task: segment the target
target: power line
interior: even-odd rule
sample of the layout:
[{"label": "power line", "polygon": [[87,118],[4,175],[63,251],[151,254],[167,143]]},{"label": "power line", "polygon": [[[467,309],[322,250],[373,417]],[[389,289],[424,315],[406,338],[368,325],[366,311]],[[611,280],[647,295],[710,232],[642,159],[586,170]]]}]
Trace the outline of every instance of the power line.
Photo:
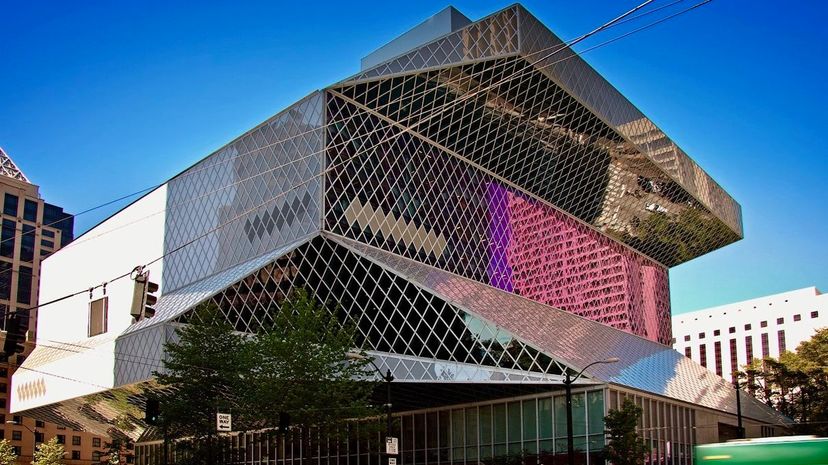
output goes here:
[{"label": "power line", "polygon": [[[628,16],[646,6],[654,0],[648,0],[638,6],[605,24],[589,32],[558,46],[550,46],[528,54],[527,57],[534,55],[556,48],[552,54],[578,43],[599,32],[629,21],[637,19],[684,0],[678,0],[670,4],[657,8],[645,13],[622,20]],[[316,128],[295,134],[239,155],[213,163],[208,163],[197,169],[191,169],[177,175],[169,180],[179,179],[197,174],[203,171],[245,156],[250,156],[260,151],[313,132],[322,130],[333,123],[329,123]],[[160,187],[170,181],[165,182],[147,187],[134,192],[103,203],[47,224],[42,226],[52,226],[78,216],[82,215]],[[412,99],[415,95],[429,93],[432,90],[426,89],[410,96]],[[15,237],[0,240],[0,244],[8,241],[13,241]],[[467,76],[471,77],[477,74],[483,74],[486,70],[482,70]],[[20,235],[34,234],[36,230],[24,232]],[[239,136],[236,140],[251,132],[254,128]],[[394,102],[390,102],[385,106],[390,106]],[[500,85],[500,82],[493,85]]]},{"label": "power line", "polygon": [[[203,238],[217,231],[291,192],[296,189],[318,178],[326,175],[338,165],[332,164],[331,166],[265,201],[242,213],[171,250],[143,265],[145,267],[153,264],[185,248]],[[532,69],[528,67],[498,82],[463,95],[454,100],[432,110],[428,117],[418,120],[415,125],[406,127],[395,134],[386,137],[373,145],[379,145],[413,131],[414,127],[420,125],[426,120],[430,120],[439,114],[438,110],[445,111],[446,107],[455,105],[476,95],[483,91],[512,80]],[[553,52],[532,63],[534,65],[567,48],[582,41],[595,34],[612,26],[653,1],[647,1],[605,24],[567,43],[562,44]],[[588,49],[588,51],[610,43],[661,22],[692,10],[712,1],[706,0],[687,9],[656,21],[648,25],[622,35],[611,40]],[[99,288],[130,275],[131,270],[108,281],[36,306],[31,307],[27,310],[38,308]],[[547,66],[550,66],[575,57],[582,53],[572,50],[572,54]],[[338,163],[344,165],[363,153],[356,151],[354,155]],[[330,148],[327,147],[308,156],[324,153]],[[380,130],[379,126],[368,133],[368,135]]]}]

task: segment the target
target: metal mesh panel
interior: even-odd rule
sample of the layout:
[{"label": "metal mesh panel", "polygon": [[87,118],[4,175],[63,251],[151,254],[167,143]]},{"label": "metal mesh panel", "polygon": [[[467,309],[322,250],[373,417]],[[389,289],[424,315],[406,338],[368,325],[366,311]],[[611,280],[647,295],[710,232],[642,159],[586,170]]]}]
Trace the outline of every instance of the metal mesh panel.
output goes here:
[{"label": "metal mesh panel", "polygon": [[320,226],[321,208],[322,134],[322,95],[316,93],[297,103],[213,154],[169,182],[164,251],[169,252],[215,229],[215,233],[202,238],[165,258],[163,284],[166,293],[318,231]]},{"label": "metal mesh panel", "polygon": [[[297,288],[307,289],[345,324],[352,324],[356,330],[358,346],[367,350],[396,355],[397,364],[417,358],[432,364],[437,360],[470,365],[466,369],[474,370],[480,366],[541,373],[560,373],[560,368],[547,356],[516,338],[512,334],[450,304],[419,288],[398,275],[363,258],[344,247],[318,237],[239,281],[212,298],[230,322],[240,331],[257,332],[265,322],[271,321],[273,309]],[[408,368],[408,376],[418,373],[433,378],[433,371]],[[182,321],[187,321],[191,314],[182,316]]]},{"label": "metal mesh panel", "polygon": [[[331,127],[328,151],[332,168],[327,185],[326,229],[503,289],[666,344],[670,342],[669,297],[667,272],[661,265],[638,254],[542,201],[528,195],[420,137],[409,134],[346,99],[332,96],[329,105]],[[574,209],[587,210],[593,206],[580,207],[584,193],[569,195]]]}]

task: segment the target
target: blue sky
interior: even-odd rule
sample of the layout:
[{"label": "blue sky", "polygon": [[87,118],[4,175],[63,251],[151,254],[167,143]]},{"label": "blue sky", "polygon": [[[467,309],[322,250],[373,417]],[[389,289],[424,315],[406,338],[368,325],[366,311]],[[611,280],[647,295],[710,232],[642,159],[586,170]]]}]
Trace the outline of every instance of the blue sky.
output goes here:
[{"label": "blue sky", "polygon": [[[43,2],[6,2],[0,40],[0,143],[48,199],[74,213],[167,179],[302,96],[358,71],[360,58],[447,5],[440,1],[366,3],[348,2],[281,3],[269,1],[186,2]],[[825,167],[828,54],[828,7],[819,2],[716,0],[692,12],[586,54],[584,58],[639,107],[743,205],[745,240],[670,270],[674,313],[812,285],[828,290],[828,262]],[[570,40],[635,5],[635,1],[528,1],[523,4],[561,37]],[[487,1],[454,1],[453,5],[475,20],[509,4]],[[107,209],[77,218],[78,233],[89,228],[114,210]],[[600,35],[579,48],[583,49],[638,26],[646,21]],[[686,0],[670,11],[694,4]]]}]

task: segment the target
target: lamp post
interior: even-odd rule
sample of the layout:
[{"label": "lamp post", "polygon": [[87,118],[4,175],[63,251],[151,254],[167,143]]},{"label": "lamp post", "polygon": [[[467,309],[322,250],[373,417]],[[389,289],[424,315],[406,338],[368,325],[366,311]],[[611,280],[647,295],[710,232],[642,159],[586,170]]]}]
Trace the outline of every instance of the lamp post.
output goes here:
[{"label": "lamp post", "polygon": [[740,379],[742,375],[741,371],[734,374],[734,385],[736,396],[737,418],[737,433],[738,439],[745,439],[745,434],[743,426],[742,410],[741,405],[741,394],[740,396],[741,386]]},{"label": "lamp post", "polygon": [[32,457],[34,457],[34,452],[36,448],[37,442],[37,434],[36,427],[34,430],[27,426],[21,422],[17,422],[13,420],[8,420],[4,423],[19,426],[21,426],[30,431],[33,435],[33,452]]},{"label": "lamp post", "polygon": [[566,401],[567,429],[567,451],[568,465],[574,465],[575,458],[574,451],[574,439],[572,413],[572,395],[571,388],[572,384],[580,378],[586,369],[597,364],[606,364],[619,362],[619,358],[615,357],[604,360],[601,360],[590,363],[574,376],[571,376],[568,368],[564,370],[565,378],[563,382],[565,387]]},{"label": "lamp post", "polygon": [[389,368],[384,375],[382,371],[374,361],[370,358],[357,353],[348,353],[347,357],[351,359],[360,360],[368,360],[374,370],[383,380],[386,386],[386,401],[385,405],[386,411],[386,437],[390,437],[392,433],[392,410],[391,384],[395,378]]}]

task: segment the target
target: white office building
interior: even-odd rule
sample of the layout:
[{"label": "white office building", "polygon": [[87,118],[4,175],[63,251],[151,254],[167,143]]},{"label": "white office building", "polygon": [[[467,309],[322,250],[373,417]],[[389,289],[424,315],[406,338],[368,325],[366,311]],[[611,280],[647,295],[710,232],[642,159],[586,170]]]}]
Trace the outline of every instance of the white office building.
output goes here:
[{"label": "white office building", "polygon": [[675,349],[718,375],[732,381],[732,373],[754,358],[778,357],[785,351],[794,351],[800,343],[811,338],[817,329],[828,326],[828,296],[814,287],[810,287],[787,292],[676,315],[672,319],[672,329]]}]

